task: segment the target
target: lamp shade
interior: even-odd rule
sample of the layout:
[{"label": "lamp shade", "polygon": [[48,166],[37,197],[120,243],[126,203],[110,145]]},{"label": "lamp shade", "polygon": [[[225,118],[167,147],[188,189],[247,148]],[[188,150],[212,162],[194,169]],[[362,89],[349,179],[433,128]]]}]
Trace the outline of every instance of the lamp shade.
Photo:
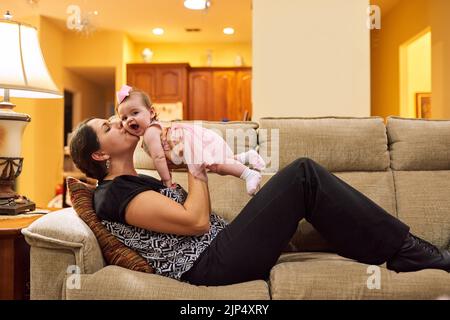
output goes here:
[{"label": "lamp shade", "polygon": [[12,97],[27,98],[61,98],[62,96],[59,92],[49,73],[45,63],[39,43],[37,28],[11,20],[0,20],[0,43],[2,43],[2,48],[0,51],[0,96],[4,96],[4,89],[9,89],[9,94]]}]

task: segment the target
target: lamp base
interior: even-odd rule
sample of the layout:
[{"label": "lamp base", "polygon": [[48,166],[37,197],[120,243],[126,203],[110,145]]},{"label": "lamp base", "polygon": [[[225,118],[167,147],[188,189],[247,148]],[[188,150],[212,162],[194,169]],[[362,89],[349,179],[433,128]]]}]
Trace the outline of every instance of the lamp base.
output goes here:
[{"label": "lamp base", "polygon": [[13,197],[6,199],[0,199],[0,214],[3,215],[16,215],[27,212],[28,211],[32,211],[36,209],[36,207],[35,203],[23,196],[19,196],[17,197]]}]

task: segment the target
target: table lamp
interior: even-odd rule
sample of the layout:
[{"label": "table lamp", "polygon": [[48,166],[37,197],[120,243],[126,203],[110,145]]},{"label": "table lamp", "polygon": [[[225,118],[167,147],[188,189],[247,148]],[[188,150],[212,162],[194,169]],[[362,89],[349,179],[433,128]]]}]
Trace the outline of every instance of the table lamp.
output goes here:
[{"label": "table lamp", "polygon": [[21,174],[23,159],[21,155],[21,146],[23,130],[31,120],[29,115],[12,111],[15,105],[10,102],[10,97],[27,98],[62,98],[47,69],[40,47],[37,30],[32,26],[12,20],[12,16],[8,11],[0,21],[0,42],[3,46],[0,50],[0,96],[4,97],[0,104],[0,214],[8,214],[13,215],[35,209],[35,204],[24,196],[18,195],[14,190],[15,179]]}]

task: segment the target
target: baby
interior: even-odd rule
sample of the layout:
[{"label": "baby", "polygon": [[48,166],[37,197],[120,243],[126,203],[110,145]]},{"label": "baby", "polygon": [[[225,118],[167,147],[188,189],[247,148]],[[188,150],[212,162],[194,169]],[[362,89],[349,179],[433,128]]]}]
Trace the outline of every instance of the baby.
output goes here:
[{"label": "baby", "polygon": [[[157,115],[147,94],[124,84],[117,94],[118,104],[116,111],[126,130],[130,133],[137,136],[143,136],[143,148],[153,160],[155,167],[165,186],[169,187],[173,186],[171,173],[168,167],[167,159],[176,164],[185,163],[189,171],[197,178],[207,181],[205,168],[221,175],[231,175],[245,180],[248,195],[254,195],[260,188],[261,175],[259,171],[265,168],[265,162],[255,150],[251,150],[235,155],[223,138],[215,132],[198,125],[174,122],[168,128],[158,121]],[[255,170],[251,169],[244,164],[249,162]]]}]

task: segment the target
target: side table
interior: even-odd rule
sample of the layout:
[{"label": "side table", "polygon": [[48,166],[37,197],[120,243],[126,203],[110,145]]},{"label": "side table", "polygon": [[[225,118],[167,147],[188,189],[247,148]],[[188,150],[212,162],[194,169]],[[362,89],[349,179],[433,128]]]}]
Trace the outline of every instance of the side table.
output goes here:
[{"label": "side table", "polygon": [[41,217],[51,210],[45,210],[39,209],[29,213],[13,216],[4,216],[0,215],[0,300],[28,300],[30,290],[29,286],[30,276],[30,248],[20,230],[27,227],[34,221]]}]

